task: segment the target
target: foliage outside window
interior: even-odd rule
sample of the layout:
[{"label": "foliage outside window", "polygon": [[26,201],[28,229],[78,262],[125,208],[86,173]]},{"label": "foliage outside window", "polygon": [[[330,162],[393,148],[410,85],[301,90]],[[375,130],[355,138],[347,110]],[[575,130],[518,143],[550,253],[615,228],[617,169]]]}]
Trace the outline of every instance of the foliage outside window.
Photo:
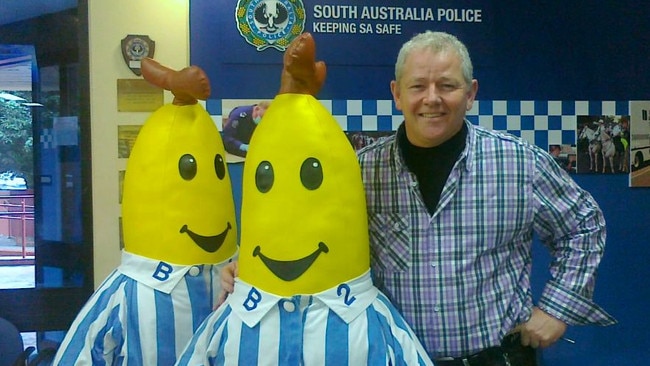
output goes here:
[{"label": "foliage outside window", "polygon": [[[32,121],[32,108],[23,106],[24,101],[17,101],[0,99],[0,172],[11,174],[15,176],[24,178],[28,187],[33,187],[33,144]],[[32,99],[30,91],[1,91],[23,98],[28,101]]]}]

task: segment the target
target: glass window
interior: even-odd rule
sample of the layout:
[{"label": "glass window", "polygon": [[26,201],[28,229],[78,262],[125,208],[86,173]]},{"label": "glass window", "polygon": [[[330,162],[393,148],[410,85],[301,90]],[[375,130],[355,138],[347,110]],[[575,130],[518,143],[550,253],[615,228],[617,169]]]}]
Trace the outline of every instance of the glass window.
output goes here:
[{"label": "glass window", "polygon": [[61,1],[62,9],[44,15],[38,12],[45,7],[39,2],[12,2],[6,6],[18,6],[22,9],[8,9],[3,5],[3,14],[27,14],[25,18],[0,24],[0,117],[4,121],[0,128],[0,138],[4,143],[0,150],[0,279],[0,314],[12,322],[23,332],[34,333],[39,346],[55,342],[69,325],[92,292],[93,287],[92,226],[88,75],[87,0]]}]

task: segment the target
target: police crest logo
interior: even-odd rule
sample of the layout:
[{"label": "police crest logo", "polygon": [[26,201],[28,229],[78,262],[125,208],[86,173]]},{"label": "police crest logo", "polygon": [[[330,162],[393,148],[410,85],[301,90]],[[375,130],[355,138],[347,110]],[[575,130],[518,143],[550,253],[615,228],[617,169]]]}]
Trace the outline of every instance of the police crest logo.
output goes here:
[{"label": "police crest logo", "polygon": [[155,49],[155,42],[146,35],[128,35],[123,39],[121,41],[121,46],[123,58],[127,65],[136,75],[141,76],[140,65],[141,60],[146,57],[153,58]]},{"label": "police crest logo", "polygon": [[239,32],[249,44],[255,46],[258,51],[271,47],[283,52],[291,41],[304,31],[305,19],[305,11],[302,0],[238,0],[235,15]]}]

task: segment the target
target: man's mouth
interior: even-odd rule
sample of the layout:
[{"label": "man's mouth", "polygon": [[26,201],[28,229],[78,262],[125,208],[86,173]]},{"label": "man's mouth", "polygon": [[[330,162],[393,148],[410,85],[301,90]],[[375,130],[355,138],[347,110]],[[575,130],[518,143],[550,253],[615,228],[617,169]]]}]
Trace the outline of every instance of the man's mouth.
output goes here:
[{"label": "man's mouth", "polygon": [[321,253],[328,253],[329,249],[325,243],[319,242],[318,247],[315,251],[307,256],[300,259],[287,261],[275,260],[268,257],[261,253],[261,249],[259,245],[254,248],[253,257],[259,256],[262,261],[269,270],[279,278],[285,281],[291,281],[301,276],[314,262]]},{"label": "man's mouth", "polygon": [[180,230],[180,234],[187,233],[194,242],[196,244],[201,248],[209,253],[213,253],[217,251],[223,244],[228,233],[232,228],[231,224],[228,222],[225,230],[221,233],[217,235],[213,236],[203,236],[195,233],[189,229],[187,225],[183,225],[183,226]]},{"label": "man's mouth", "polygon": [[444,115],[443,113],[421,113],[420,115],[425,118],[436,118],[440,117]]}]

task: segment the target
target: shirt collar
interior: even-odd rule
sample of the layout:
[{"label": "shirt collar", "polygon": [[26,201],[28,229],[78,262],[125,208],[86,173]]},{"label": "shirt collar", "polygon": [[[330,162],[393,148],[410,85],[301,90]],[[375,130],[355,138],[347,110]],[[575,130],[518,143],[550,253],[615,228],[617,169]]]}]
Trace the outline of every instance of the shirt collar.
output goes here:
[{"label": "shirt collar", "polygon": [[[200,274],[203,270],[203,264],[191,265],[182,265],[170,263],[141,256],[122,250],[121,265],[116,269],[121,273],[133,279],[138,282],[167,294],[171,293],[176,286],[192,268],[198,268]],[[228,262],[232,259],[228,259],[222,262],[213,264],[218,266]]]},{"label": "shirt collar", "polygon": [[475,154],[478,149],[473,146],[477,143],[476,130],[476,126],[475,126],[467,120],[464,121],[468,129],[466,138],[466,142],[464,150],[461,153],[459,157],[459,161],[465,161],[465,171],[471,171],[473,165],[475,160]]},{"label": "shirt collar", "polygon": [[405,131],[405,122],[403,121],[393,136],[393,139],[391,149],[391,154],[396,167],[398,171],[403,173],[408,172],[408,168],[404,159],[402,150],[400,147],[400,138],[406,138]]},{"label": "shirt collar", "polygon": [[317,294],[311,295],[297,295],[290,298],[279,296],[265,292],[236,277],[234,292],[228,297],[226,301],[233,311],[247,326],[252,327],[256,326],[268,312],[281,302],[290,301],[296,304],[304,303],[306,297],[310,303],[319,302],[323,304],[335,313],[345,322],[349,323],[362,313],[376,299],[379,290],[372,284],[369,269],[363,275]]},{"label": "shirt collar", "polygon": [[[468,129],[467,133],[465,146],[458,158],[459,161],[465,161],[465,167],[466,171],[470,171],[474,162],[476,149],[472,148],[476,141],[476,127],[465,118],[465,123]],[[404,171],[409,172],[405,162],[399,145],[400,143],[398,134],[403,133],[405,134],[404,122],[403,121],[398,130],[394,135],[391,152],[395,165],[399,171]]]}]

